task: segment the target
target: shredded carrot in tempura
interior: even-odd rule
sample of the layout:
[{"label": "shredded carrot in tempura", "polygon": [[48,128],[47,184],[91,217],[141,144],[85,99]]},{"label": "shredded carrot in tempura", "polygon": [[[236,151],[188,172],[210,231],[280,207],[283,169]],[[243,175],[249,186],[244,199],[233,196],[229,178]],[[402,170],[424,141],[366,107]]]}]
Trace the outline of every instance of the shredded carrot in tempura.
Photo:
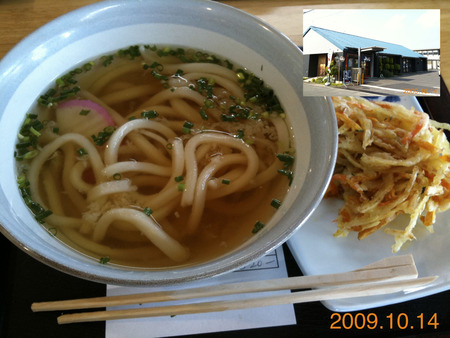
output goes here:
[{"label": "shredded carrot in tempura", "polygon": [[[338,122],[339,140],[336,168],[326,196],[343,198],[345,203],[339,212],[336,222],[338,227],[335,236],[345,236],[351,231],[357,231],[359,239],[363,239],[381,228],[385,228],[385,232],[394,236],[393,252],[397,252],[406,242],[415,239],[413,230],[420,220],[431,232],[436,219],[436,213],[450,209],[450,145],[441,129],[450,129],[449,125],[430,120],[427,114],[395,104],[380,102],[373,102],[360,98],[332,97]],[[389,223],[400,214],[409,214],[409,222],[401,229],[394,229]]]}]

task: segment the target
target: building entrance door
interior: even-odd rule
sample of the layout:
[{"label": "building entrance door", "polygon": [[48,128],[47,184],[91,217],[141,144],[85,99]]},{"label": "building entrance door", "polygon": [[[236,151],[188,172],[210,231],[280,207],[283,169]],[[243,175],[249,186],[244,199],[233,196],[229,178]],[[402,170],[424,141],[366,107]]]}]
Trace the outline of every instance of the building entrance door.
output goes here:
[{"label": "building entrance door", "polygon": [[411,64],[411,60],[406,58],[403,58],[402,61],[402,72],[405,73],[411,72],[412,70]]},{"label": "building entrance door", "polygon": [[364,74],[364,78],[368,78],[371,77],[371,63],[372,62],[369,61],[365,62]]},{"label": "building entrance door", "polygon": [[326,68],[327,56],[325,55],[319,55],[318,60],[317,76],[325,76],[326,74]]}]

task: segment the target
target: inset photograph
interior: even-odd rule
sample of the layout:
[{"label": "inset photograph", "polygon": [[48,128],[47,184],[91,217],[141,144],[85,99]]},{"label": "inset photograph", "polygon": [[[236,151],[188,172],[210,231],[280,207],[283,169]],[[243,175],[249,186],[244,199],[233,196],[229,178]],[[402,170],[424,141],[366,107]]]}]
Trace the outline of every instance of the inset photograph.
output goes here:
[{"label": "inset photograph", "polygon": [[304,9],[303,14],[303,42],[304,64],[303,89],[305,96],[440,96],[440,10],[434,9],[418,10],[414,9],[406,10],[340,10]]}]

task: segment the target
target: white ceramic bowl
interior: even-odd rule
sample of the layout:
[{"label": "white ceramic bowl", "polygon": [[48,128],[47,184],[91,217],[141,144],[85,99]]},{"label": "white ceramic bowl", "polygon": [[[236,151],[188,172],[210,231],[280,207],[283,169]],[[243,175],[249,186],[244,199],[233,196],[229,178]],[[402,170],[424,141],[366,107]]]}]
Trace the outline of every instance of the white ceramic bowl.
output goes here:
[{"label": "white ceramic bowl", "polygon": [[[299,49],[283,35],[262,21],[243,12],[216,2],[195,0],[147,1],[131,0],[100,2],[69,13],[44,26],[19,43],[0,63],[0,180],[0,230],[13,243],[38,260],[55,268],[78,277],[105,283],[128,285],[152,285],[191,281],[216,275],[233,270],[260,257],[285,242],[306,220],[321,200],[333,170],[337,147],[337,129],[331,102],[324,98],[302,97],[302,55]],[[203,264],[183,268],[153,271],[124,268],[102,264],[73,250],[49,235],[34,219],[23,202],[16,184],[15,162],[13,154],[17,133],[25,115],[42,92],[60,76],[84,61],[135,44],[181,45],[207,50],[245,66],[275,90],[291,121],[297,152],[295,175],[290,191],[273,221],[276,225],[264,230],[243,246],[227,255]]]}]

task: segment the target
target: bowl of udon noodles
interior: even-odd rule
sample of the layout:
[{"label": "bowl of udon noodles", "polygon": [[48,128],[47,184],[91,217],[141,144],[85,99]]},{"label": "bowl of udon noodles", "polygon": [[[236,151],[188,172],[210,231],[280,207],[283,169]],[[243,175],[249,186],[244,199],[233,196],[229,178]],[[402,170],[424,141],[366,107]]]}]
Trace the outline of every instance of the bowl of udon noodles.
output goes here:
[{"label": "bowl of udon noodles", "polygon": [[303,224],[321,200],[333,170],[337,146],[337,130],[331,102],[323,97],[302,97],[302,54],[299,48],[273,27],[250,15],[218,2],[187,0],[157,1],[131,1],[100,2],[71,12],[45,25],[23,40],[4,57],[0,64],[0,173],[0,230],[10,241],[36,259],[63,272],[92,281],[122,285],[159,285],[186,282],[214,276],[241,268],[280,246]]}]

